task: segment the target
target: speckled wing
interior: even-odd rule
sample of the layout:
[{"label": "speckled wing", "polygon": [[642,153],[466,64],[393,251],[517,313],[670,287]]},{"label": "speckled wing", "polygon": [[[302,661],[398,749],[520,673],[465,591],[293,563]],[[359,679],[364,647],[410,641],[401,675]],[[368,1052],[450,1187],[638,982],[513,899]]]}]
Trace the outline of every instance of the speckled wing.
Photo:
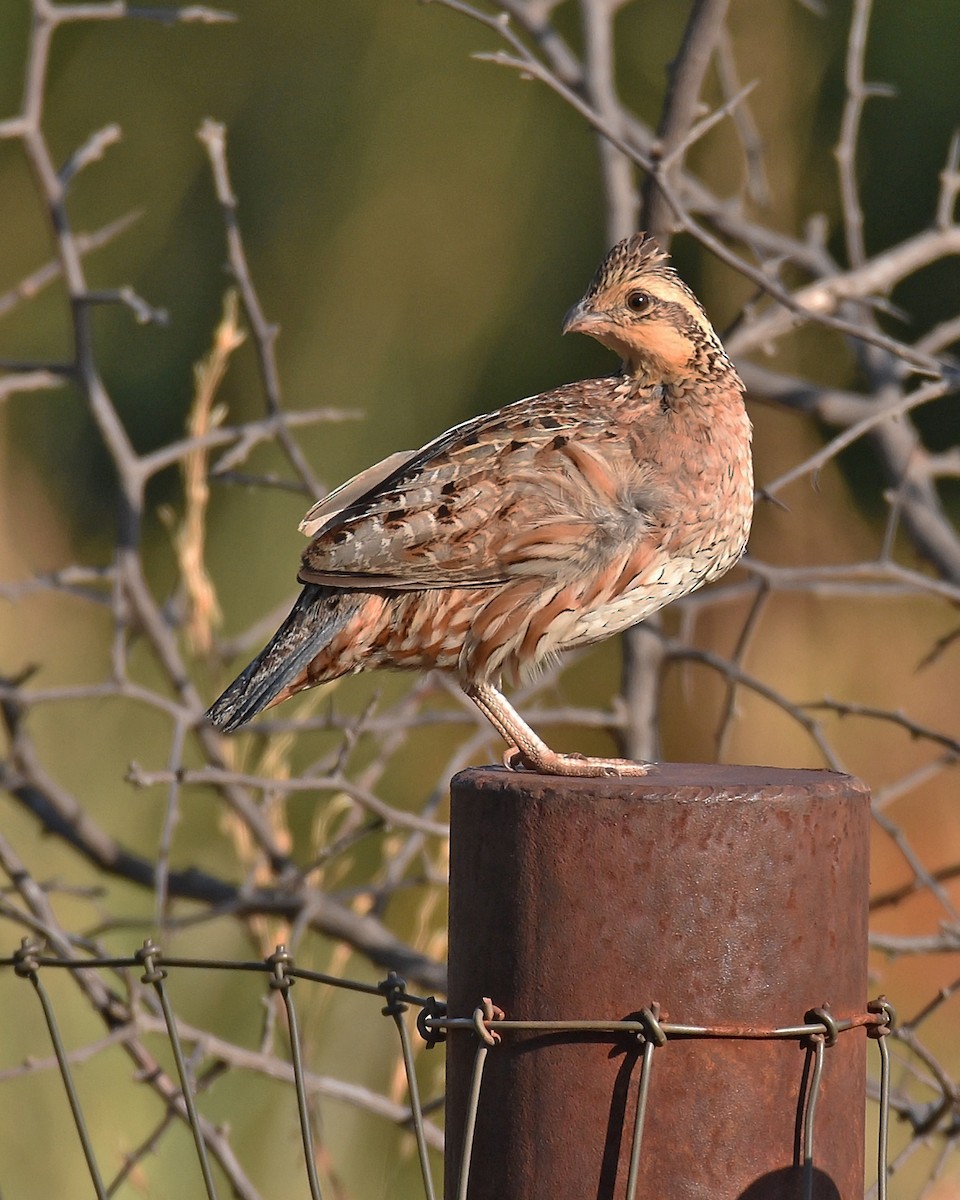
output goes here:
[{"label": "speckled wing", "polygon": [[312,509],[300,528],[316,535],[303,556],[299,578],[303,583],[398,590],[495,586],[524,575],[557,579],[588,569],[602,557],[604,545],[620,548],[645,536],[661,497],[648,468],[640,468],[621,431],[612,427],[608,405],[617,380],[607,379],[574,384],[515,404],[452,428],[417,452],[395,455],[346,483]]},{"label": "speckled wing", "polygon": [[400,473],[400,468],[408,463],[418,452],[414,451],[401,451],[389,456],[377,464],[368,468],[336,488],[314,504],[299,525],[299,531],[309,537],[315,537],[320,530],[331,526],[335,518],[357,501],[364,498],[375,490],[377,486],[389,477]]}]

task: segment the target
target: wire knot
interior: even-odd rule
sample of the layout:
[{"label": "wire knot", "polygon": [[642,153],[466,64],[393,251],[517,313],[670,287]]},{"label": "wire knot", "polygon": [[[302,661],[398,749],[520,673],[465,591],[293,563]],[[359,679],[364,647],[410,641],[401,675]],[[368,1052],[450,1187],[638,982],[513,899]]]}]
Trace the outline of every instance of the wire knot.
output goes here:
[{"label": "wire knot", "polygon": [[20,977],[35,977],[40,967],[39,957],[42,948],[40,943],[25,937],[21,941],[20,947],[14,952],[13,961],[15,974]]},{"label": "wire knot", "polygon": [[824,1005],[810,1010],[805,1014],[804,1021],[809,1024],[821,1024],[824,1028],[824,1034],[814,1033],[810,1037],[822,1037],[824,1041],[824,1046],[828,1048],[834,1046],[838,1039],[840,1031],[838,1024],[830,1012],[828,1005]]},{"label": "wire knot", "polygon": [[278,944],[274,952],[264,960],[273,969],[269,982],[270,989],[287,992],[297,980],[287,973],[293,965],[293,958],[284,944]]},{"label": "wire knot", "polygon": [[408,1007],[403,999],[405,995],[405,980],[394,971],[390,971],[386,979],[378,983],[378,989],[384,996],[387,1002],[381,1011],[382,1015],[397,1017],[406,1012]]},{"label": "wire knot", "polygon": [[145,984],[156,985],[162,982],[167,976],[167,972],[156,964],[163,958],[161,948],[149,937],[135,953],[135,957],[138,962],[142,963],[145,968],[140,980]]},{"label": "wire knot", "polygon": [[896,1026],[897,1018],[896,1010],[884,994],[867,1003],[867,1012],[882,1016],[883,1020],[868,1027],[867,1032],[868,1036],[877,1040],[890,1034]]},{"label": "wire knot", "polygon": [[446,1030],[441,1026],[433,1023],[436,1019],[446,1017],[447,1007],[444,1003],[437,1000],[435,996],[429,996],[417,1015],[417,1029],[427,1048],[430,1049],[446,1040]]},{"label": "wire knot", "polygon": [[503,1020],[505,1016],[505,1011],[495,1005],[489,997],[483,997],[481,1006],[477,1007],[473,1013],[473,1025],[478,1037],[489,1047],[499,1044],[501,1040],[500,1034],[496,1031],[488,1028],[487,1022]]},{"label": "wire knot", "polygon": [[668,1038],[660,1023],[661,1010],[659,1002],[653,1002],[650,1007],[641,1009],[639,1013],[639,1019],[644,1028],[636,1036],[641,1045],[649,1043],[656,1047],[663,1047],[667,1042]]}]

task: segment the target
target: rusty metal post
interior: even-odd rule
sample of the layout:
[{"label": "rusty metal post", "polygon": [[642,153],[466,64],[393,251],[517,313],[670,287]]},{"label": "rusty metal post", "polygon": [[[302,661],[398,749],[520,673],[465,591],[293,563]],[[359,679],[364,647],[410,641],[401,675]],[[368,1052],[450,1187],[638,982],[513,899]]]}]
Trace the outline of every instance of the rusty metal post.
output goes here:
[{"label": "rusty metal post", "polygon": [[[658,1001],[665,1021],[699,1025],[802,1026],[807,1010],[827,1004],[835,1018],[864,1013],[866,1005],[869,796],[857,779],[829,772],[666,763],[640,780],[566,780],[490,768],[466,771],[453,779],[448,1016],[469,1017],[487,995],[514,1020],[625,1018]],[[486,1056],[470,1173],[469,1200],[619,1200],[626,1195],[641,1049],[622,1035],[510,1032]],[[692,1039],[672,1039],[653,1052],[649,1097],[636,1190],[637,1200],[796,1200],[805,1194],[800,1127],[808,1052],[798,1041]],[[864,1193],[865,1030],[854,1028],[825,1050],[814,1131],[813,1200],[853,1200]],[[455,1200],[477,1037],[469,1031],[451,1030],[446,1041],[448,1071],[446,1197]]]}]

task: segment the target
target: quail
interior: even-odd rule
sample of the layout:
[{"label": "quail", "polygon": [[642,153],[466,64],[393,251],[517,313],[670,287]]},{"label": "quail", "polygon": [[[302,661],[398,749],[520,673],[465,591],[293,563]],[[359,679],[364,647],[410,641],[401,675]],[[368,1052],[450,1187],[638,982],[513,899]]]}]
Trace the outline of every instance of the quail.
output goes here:
[{"label": "quail", "polygon": [[394,454],[336,489],[310,508],[299,529],[310,538],[297,576],[304,590],[273,639],[209,709],[207,719],[224,732],[236,730],[265,708],[308,688],[370,667],[449,671],[509,746],[508,765],[563,776],[642,775],[651,764],[554,752],[524,721],[501,691],[501,681],[528,678],[563,649],[591,644],[620,632],[728,570],[741,555],[749,535],[753,504],[751,434],[741,380],[700,304],[653,239],[641,233],[622,241],[607,254],[582,299],[566,315],[562,331],[586,333],[620,355],[617,373],[561,386],[459,424],[415,451]]}]

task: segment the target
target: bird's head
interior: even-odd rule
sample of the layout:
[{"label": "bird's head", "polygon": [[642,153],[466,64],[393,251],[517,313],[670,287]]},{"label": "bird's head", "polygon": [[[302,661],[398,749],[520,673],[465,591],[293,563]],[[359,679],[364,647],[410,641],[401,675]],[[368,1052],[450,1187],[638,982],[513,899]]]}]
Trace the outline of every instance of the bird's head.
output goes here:
[{"label": "bird's head", "polygon": [[614,246],[598,270],[582,299],[566,314],[562,331],[587,333],[622,357],[630,374],[666,381],[681,378],[696,371],[706,355],[716,364],[718,351],[725,365],[727,361],[718,338],[698,301],[669,264],[669,258],[653,239],[640,232]]}]

